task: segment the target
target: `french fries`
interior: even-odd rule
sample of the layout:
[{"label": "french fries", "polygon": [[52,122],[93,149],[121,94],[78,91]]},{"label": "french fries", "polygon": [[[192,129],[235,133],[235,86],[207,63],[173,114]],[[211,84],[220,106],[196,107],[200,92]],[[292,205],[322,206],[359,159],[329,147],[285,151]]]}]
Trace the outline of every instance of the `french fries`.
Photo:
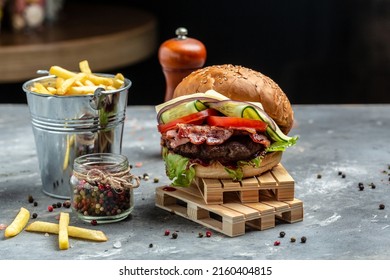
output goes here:
[{"label": "french fries", "polygon": [[96,89],[100,87],[107,91],[121,89],[125,83],[125,77],[120,73],[116,74],[115,77],[106,77],[92,73],[88,60],[79,61],[79,68],[80,72],[76,72],[70,71],[62,67],[55,65],[50,67],[49,74],[56,76],[54,84],[45,84],[38,82],[34,83],[30,90],[33,92],[44,94],[48,94],[65,96],[74,95],[84,95],[93,94]]},{"label": "french fries", "polygon": [[[92,230],[84,228],[72,226],[68,226],[68,234],[70,237],[88,240],[92,241],[103,242],[108,240],[104,232],[96,230]],[[27,226],[25,230],[29,232],[38,232],[55,234],[59,234],[59,225],[55,223],[44,222],[40,221],[35,221]]]},{"label": "french fries", "polygon": [[69,248],[69,244],[68,227],[70,218],[69,213],[62,212],[60,213],[59,228],[58,238],[59,242],[59,249],[62,250],[66,250]]},{"label": "french fries", "polygon": [[30,213],[26,208],[22,207],[21,208],[19,212],[13,221],[6,229],[4,233],[5,238],[13,237],[19,234],[24,228],[27,224],[30,218]]}]

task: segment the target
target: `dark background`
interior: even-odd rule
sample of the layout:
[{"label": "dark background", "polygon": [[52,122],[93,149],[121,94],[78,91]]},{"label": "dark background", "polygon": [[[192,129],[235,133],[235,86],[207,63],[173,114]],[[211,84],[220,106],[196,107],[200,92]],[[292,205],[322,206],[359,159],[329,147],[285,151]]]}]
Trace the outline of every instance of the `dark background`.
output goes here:
[{"label": "dark background", "polygon": [[[93,1],[107,5],[128,5],[147,10],[157,16],[159,32],[158,44],[175,36],[176,28],[182,26],[187,28],[190,36],[203,42],[207,49],[207,58],[206,65],[224,64],[229,63],[245,66],[257,70],[270,77],[279,84],[294,104],[361,103],[390,103],[390,0],[340,0],[230,1],[211,0],[185,1],[112,1]],[[157,56],[157,48],[155,54],[146,60],[122,69],[109,69],[113,72],[121,72],[133,82],[130,92],[129,105],[154,105],[162,102],[165,92],[165,81]],[[20,84],[0,84],[1,102],[16,103],[25,103],[25,96],[21,93]],[[91,1],[77,1],[89,3],[93,5]]]}]

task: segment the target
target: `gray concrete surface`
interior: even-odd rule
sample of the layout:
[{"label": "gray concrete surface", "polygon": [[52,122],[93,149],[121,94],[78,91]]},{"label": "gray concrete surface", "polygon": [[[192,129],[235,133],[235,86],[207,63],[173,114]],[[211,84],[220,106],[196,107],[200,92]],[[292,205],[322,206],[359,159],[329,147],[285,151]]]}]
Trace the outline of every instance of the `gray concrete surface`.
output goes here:
[{"label": "gray concrete surface", "polygon": [[[59,251],[57,236],[22,231],[18,236],[8,239],[4,238],[3,230],[0,230],[0,259],[10,260],[83,259],[97,260],[106,259],[174,260],[191,259],[203,260],[208,259],[324,260],[331,259],[390,259],[390,221],[389,217],[390,201],[389,165],[390,161],[390,105],[294,105],[296,123],[291,133],[301,136],[298,144],[284,153],[282,163],[295,180],[295,197],[304,202],[304,221],[293,224],[278,223],[275,228],[259,231],[247,231],[244,235],[232,238],[214,231],[210,238],[198,238],[198,233],[208,229],[196,223],[155,207],[155,188],[169,183],[160,156],[159,135],[156,129],[155,111],[153,107],[128,107],[123,142],[123,152],[132,164],[143,163],[132,170],[133,174],[142,175],[147,172],[151,179],[142,181],[140,187],[135,190],[135,208],[131,216],[125,220],[117,223],[94,226],[77,220],[72,214],[70,224],[104,231],[109,239],[106,243],[97,243],[74,239],[70,240],[71,248]],[[4,105],[0,106],[0,224],[9,224],[22,206],[38,214],[37,220],[55,222],[59,211],[47,212],[47,206],[59,200],[43,194],[34,142],[27,105]],[[178,239],[173,239],[163,235],[166,229],[178,232]],[[32,195],[39,204],[35,207],[28,203],[28,195]],[[364,191],[359,191],[358,182],[365,184]],[[308,238],[305,244],[298,242],[302,236]],[[283,239],[278,236],[281,230],[287,234]],[[297,237],[297,242],[291,244],[290,237]],[[385,210],[378,210],[381,203],[385,205]],[[375,183],[376,189],[370,188],[369,183]],[[278,246],[273,246],[276,240],[282,243]],[[156,184],[153,178],[160,178]],[[343,179],[339,172],[346,174]]]}]

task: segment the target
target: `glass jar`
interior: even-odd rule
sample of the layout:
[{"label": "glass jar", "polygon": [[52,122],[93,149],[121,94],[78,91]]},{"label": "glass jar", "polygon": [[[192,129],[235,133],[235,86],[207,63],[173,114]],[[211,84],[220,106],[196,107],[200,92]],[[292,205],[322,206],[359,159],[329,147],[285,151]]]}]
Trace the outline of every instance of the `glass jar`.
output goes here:
[{"label": "glass jar", "polygon": [[97,153],[93,154],[86,154],[75,159],[73,165],[73,173],[70,180],[72,211],[77,214],[78,218],[84,221],[91,222],[95,220],[98,223],[107,223],[119,221],[124,219],[132,212],[134,205],[133,188],[139,187],[140,181],[138,177],[131,174],[127,157],[119,154],[105,153]]}]

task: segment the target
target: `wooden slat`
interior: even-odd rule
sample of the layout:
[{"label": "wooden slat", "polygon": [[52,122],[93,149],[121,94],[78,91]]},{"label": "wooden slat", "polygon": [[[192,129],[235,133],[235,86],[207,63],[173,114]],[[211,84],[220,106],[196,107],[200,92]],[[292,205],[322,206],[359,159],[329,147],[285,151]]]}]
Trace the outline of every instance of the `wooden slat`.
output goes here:
[{"label": "wooden slat", "polygon": [[271,172],[278,184],[279,185],[281,186],[286,185],[294,185],[294,180],[290,174],[287,171],[281,164],[279,164],[273,168]]}]

